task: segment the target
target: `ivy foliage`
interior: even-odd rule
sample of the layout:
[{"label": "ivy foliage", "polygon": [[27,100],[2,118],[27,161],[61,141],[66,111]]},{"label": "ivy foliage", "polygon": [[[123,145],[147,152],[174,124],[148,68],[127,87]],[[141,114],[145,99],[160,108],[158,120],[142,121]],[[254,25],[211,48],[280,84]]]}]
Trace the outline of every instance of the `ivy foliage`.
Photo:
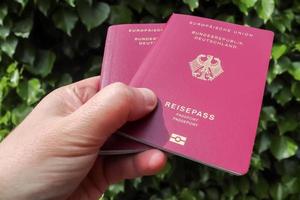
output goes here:
[{"label": "ivy foliage", "polygon": [[299,125],[300,111],[300,0],[175,0],[171,1],[155,0],[108,0],[104,1],[92,0],[1,0],[0,7],[0,141],[28,114],[39,100],[53,89],[83,78],[98,74],[101,63],[107,27],[112,24],[129,23],[165,22],[172,12],[190,14],[212,18],[230,22],[268,29],[276,33],[263,104],[250,172],[246,176],[237,177],[176,157],[171,157],[165,170],[156,176],[141,178],[111,186],[103,198],[107,200],[113,199],[190,200],[206,199],[210,200],[229,199],[253,200],[260,199],[287,199],[296,200],[300,199],[300,129]]}]

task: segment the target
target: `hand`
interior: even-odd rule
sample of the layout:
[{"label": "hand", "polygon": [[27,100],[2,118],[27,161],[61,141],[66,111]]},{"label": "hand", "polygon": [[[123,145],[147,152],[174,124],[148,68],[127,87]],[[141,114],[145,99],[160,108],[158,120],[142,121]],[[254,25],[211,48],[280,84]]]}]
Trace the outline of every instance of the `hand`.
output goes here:
[{"label": "hand", "polygon": [[111,84],[98,92],[99,88],[100,77],[94,77],[57,89],[44,98],[19,126],[14,130],[10,134],[0,145],[0,199],[10,200],[21,199],[32,199],[36,200],[43,199],[81,199],[98,200],[109,185],[123,180],[145,175],[151,175],[159,171],[165,165],[166,157],[162,152],[154,149],[135,155],[115,157],[102,157],[98,156],[99,149],[109,136],[128,121],[136,120],[144,116],[155,108],[157,101],[154,93],[147,89],[132,88],[120,83]]}]

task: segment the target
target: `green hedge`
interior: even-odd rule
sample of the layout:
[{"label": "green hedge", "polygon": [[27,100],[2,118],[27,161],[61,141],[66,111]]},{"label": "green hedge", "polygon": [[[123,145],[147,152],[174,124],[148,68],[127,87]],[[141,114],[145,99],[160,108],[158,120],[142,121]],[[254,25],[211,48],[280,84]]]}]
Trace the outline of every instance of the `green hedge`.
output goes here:
[{"label": "green hedge", "polygon": [[283,199],[300,200],[300,152],[298,148],[300,140],[299,128],[300,107],[300,0],[179,0],[175,1],[151,0],[109,0],[105,1],[89,0],[0,0],[0,80],[0,141],[17,125],[43,96],[55,88],[83,78],[98,74],[101,62],[107,27],[112,24],[124,23],[155,22],[165,22],[172,12],[191,14],[206,17],[273,30],[276,34],[262,112],[250,171],[247,176],[237,177],[176,157],[171,157],[165,170],[157,176],[143,178],[125,182],[112,186],[107,192],[104,199],[145,199],[158,200],[163,199],[174,200],[178,199],[183,200],[206,199],[212,200],[227,199],[243,199],[247,200],[264,199]]}]

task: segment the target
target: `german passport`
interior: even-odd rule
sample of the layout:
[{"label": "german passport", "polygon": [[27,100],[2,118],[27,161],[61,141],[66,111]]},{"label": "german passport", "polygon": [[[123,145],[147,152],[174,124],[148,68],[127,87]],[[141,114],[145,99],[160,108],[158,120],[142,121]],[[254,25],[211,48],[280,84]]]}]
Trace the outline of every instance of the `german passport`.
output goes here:
[{"label": "german passport", "polygon": [[[120,82],[128,84],[136,72],[149,51],[156,42],[164,28],[165,24],[127,24],[125,25],[114,25],[109,27],[107,34],[104,54],[101,71],[102,78],[101,87],[104,87],[111,83]],[[150,146],[113,134],[101,149],[99,154],[106,155],[116,155],[133,153],[137,153],[149,149]]]},{"label": "german passport", "polygon": [[[263,97],[265,83],[274,34],[270,31],[233,24],[205,18],[178,14],[173,14],[168,21],[156,42],[148,51],[131,77],[130,85],[136,87],[147,87],[154,91],[158,98],[158,105],[155,111],[146,117],[136,122],[129,123],[120,129],[120,134],[130,139],[203,164],[239,175],[244,174],[248,171]],[[119,65],[112,68],[111,73],[117,73]]]}]

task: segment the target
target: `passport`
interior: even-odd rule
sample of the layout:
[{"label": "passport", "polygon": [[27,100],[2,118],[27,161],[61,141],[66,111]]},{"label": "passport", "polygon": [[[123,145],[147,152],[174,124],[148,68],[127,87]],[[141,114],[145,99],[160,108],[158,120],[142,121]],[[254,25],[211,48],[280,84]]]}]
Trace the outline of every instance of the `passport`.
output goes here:
[{"label": "passport", "polygon": [[131,86],[149,88],[155,92],[158,98],[158,105],[155,111],[147,117],[136,122],[129,123],[120,129],[120,134],[129,138],[200,163],[238,175],[242,175],[248,172],[264,91],[265,84],[274,34],[270,31],[199,17],[177,14],[172,14],[163,32],[154,46],[143,61],[130,83]]},{"label": "passport", "polygon": [[129,84],[132,78],[138,69],[143,60],[146,56],[151,48],[155,43],[162,32],[165,26],[164,24],[125,24],[121,25],[114,25],[109,27],[107,34],[103,60],[102,65],[101,72],[102,78],[101,87],[105,87],[105,86],[114,82],[122,82],[126,84]]},{"label": "passport", "polygon": [[132,140],[117,134],[114,134],[107,140],[101,148],[99,154],[102,155],[117,155],[132,154],[141,152],[150,149],[151,147],[142,143]]},{"label": "passport", "polygon": [[[122,25],[116,25],[110,26],[107,32],[106,42],[101,70],[101,86],[102,88],[114,82],[121,82],[128,84],[138,69],[143,60],[153,45],[154,45],[164,28],[165,24],[124,24]],[[115,135],[112,135],[101,149],[100,152],[101,155],[113,155],[142,152],[150,148],[150,147],[144,144],[139,143],[130,139]]]}]

